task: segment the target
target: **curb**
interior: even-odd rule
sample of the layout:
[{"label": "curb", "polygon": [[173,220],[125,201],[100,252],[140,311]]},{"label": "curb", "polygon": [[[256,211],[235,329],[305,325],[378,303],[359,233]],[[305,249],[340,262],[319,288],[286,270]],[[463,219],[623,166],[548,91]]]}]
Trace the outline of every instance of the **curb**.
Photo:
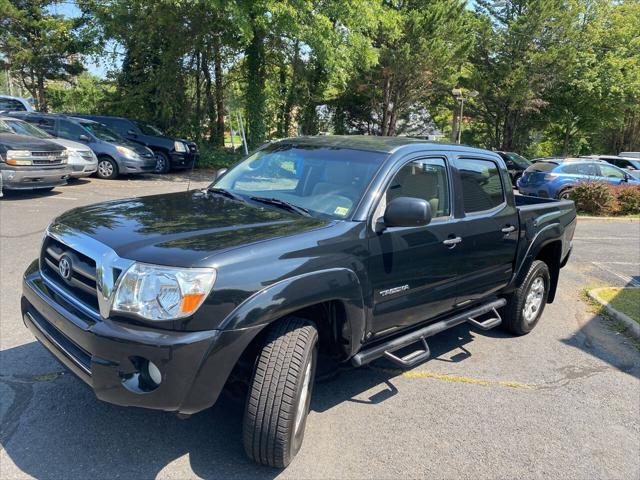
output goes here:
[{"label": "curb", "polygon": [[625,314],[615,309],[606,302],[606,301],[599,297],[598,292],[605,288],[596,288],[591,290],[587,291],[587,295],[593,300],[602,305],[609,315],[624,324],[631,335],[638,340],[640,340],[640,324]]},{"label": "curb", "polygon": [[640,218],[632,217],[621,217],[601,216],[603,217],[597,216],[588,216],[578,215],[577,218],[578,220],[593,221],[616,222],[636,222],[640,221]]}]

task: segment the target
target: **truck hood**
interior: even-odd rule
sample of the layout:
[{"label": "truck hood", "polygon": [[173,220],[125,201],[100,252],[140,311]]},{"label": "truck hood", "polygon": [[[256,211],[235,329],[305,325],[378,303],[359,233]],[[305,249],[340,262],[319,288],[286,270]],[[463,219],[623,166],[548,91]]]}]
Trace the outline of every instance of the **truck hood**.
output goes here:
[{"label": "truck hood", "polygon": [[329,221],[305,217],[268,207],[260,207],[229,199],[201,190],[141,197],[101,203],[72,210],[58,217],[55,222],[64,228],[87,235],[112,248],[121,257],[137,261],[156,264],[189,267],[212,265],[211,257],[223,251],[277,238],[301,233],[328,225]]},{"label": "truck hood", "polygon": [[21,135],[12,133],[0,133],[0,144],[8,150],[12,149],[17,150],[57,151],[60,151],[60,146],[52,141],[40,139],[34,137]]},{"label": "truck hood", "polygon": [[89,151],[90,147],[82,143],[58,137],[50,138],[49,141],[55,143],[73,151]]}]

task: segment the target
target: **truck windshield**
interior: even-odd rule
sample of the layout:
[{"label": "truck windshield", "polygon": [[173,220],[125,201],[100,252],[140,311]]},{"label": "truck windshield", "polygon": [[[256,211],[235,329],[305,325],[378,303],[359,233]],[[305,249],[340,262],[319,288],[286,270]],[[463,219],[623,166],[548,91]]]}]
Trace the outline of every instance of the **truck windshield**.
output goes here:
[{"label": "truck windshield", "polygon": [[315,216],[327,216],[332,218],[343,219],[350,216],[378,168],[386,157],[385,153],[336,148],[285,144],[277,144],[265,148],[255,153],[229,171],[212,185],[215,189],[225,190],[246,199],[253,197],[274,199],[300,207]]},{"label": "truck windshield", "polygon": [[43,130],[27,122],[20,120],[8,119],[4,121],[8,128],[10,128],[14,133],[22,135],[30,136],[42,139],[49,139],[53,137]]}]

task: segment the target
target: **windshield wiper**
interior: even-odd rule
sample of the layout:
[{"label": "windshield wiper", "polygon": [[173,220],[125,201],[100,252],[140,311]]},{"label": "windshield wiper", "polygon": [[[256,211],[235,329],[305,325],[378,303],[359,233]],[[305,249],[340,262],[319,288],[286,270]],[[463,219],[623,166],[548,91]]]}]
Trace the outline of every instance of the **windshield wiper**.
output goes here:
[{"label": "windshield wiper", "polygon": [[311,215],[308,209],[296,205],[281,199],[255,196],[251,196],[250,199],[259,202],[281,207],[290,211],[292,211],[306,217],[310,217]]},{"label": "windshield wiper", "polygon": [[209,187],[208,191],[231,199],[236,200],[244,201],[244,199],[240,196],[228,190],[216,187]]}]

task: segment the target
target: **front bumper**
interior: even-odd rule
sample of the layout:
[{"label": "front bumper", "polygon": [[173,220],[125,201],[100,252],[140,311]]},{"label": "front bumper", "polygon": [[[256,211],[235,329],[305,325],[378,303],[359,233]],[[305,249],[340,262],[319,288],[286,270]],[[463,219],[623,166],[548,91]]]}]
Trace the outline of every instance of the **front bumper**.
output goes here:
[{"label": "front bumper", "polygon": [[[21,307],[24,322],[38,340],[63,364],[92,388],[100,400],[123,406],[133,406],[191,414],[207,408],[214,404],[238,358],[260,329],[216,330],[189,332],[154,329],[88,315],[43,278],[38,269],[38,262],[34,261],[24,274]],[[155,389],[149,390],[141,382],[140,362],[152,361],[162,372],[162,381]]]},{"label": "front bumper", "polygon": [[80,178],[87,177],[91,175],[97,171],[97,161],[96,163],[86,164],[70,164],[71,170],[72,170],[70,176],[73,178]]},{"label": "front bumper", "polygon": [[171,168],[176,169],[188,169],[193,167],[197,161],[198,155],[197,153],[189,153],[191,152],[181,153],[173,151],[170,156],[170,160]]},{"label": "front bumper", "polygon": [[119,165],[120,173],[126,174],[147,173],[153,173],[155,170],[156,162],[155,157],[140,159],[142,160],[135,160],[122,156],[121,156],[119,160]]},{"label": "front bumper", "polygon": [[30,167],[16,168],[8,168],[0,170],[0,175],[2,175],[2,184],[4,189],[9,190],[29,190],[41,188],[47,188],[65,184],[71,173],[71,169],[66,166],[52,168],[34,168]]}]

